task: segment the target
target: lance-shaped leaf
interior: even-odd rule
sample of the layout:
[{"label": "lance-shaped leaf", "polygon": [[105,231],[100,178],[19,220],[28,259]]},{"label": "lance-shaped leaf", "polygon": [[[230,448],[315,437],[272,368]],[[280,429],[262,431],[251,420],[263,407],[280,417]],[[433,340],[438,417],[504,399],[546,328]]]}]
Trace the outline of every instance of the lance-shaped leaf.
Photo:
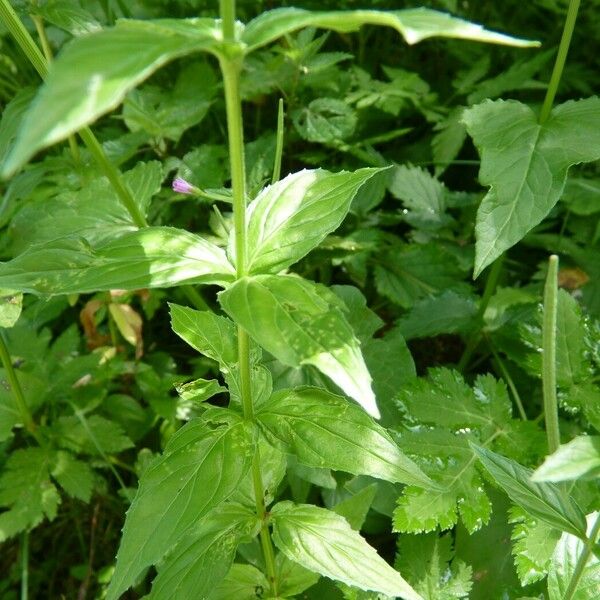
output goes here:
[{"label": "lance-shaped leaf", "polygon": [[234,270],[222,249],[198,236],[180,229],[165,227],[149,227],[127,233],[118,238],[92,246],[82,238],[69,237],[34,246],[10,261],[0,264],[0,288],[39,294],[61,294],[84,293],[113,289],[134,289],[158,287],[169,287],[184,283],[201,283],[222,285],[234,280]]},{"label": "lance-shaped leaf", "polygon": [[237,547],[244,538],[254,537],[260,528],[260,522],[254,512],[240,505],[231,503],[218,508],[210,513],[195,526],[189,532],[168,555],[158,569],[158,575],[154,581],[148,600],[177,600],[185,598],[209,598],[214,588],[227,574],[234,559]]},{"label": "lance-shaped leaf", "polygon": [[287,500],[276,505],[271,511],[273,523],[273,540],[281,552],[289,559],[296,562],[309,569],[332,579],[366,590],[371,590],[394,597],[398,596],[406,600],[423,600],[421,596],[388,564],[375,551],[349,524],[343,517],[328,510],[311,505],[295,505]]},{"label": "lance-shaped leaf", "polygon": [[324,287],[295,276],[262,275],[240,279],[219,295],[220,303],[231,318],[243,327],[256,342],[283,363],[289,366],[313,365],[330,378],[347,394],[361,404],[368,413],[378,418],[379,414],[371,386],[371,379],[360,350],[360,345],[344,315],[346,308],[342,301]]},{"label": "lance-shaped leaf", "polygon": [[178,542],[191,526],[210,510],[228,498],[236,489],[249,468],[254,451],[254,436],[248,425],[241,422],[212,429],[202,420],[198,419],[185,424],[169,441],[163,455],[149,466],[141,478],[139,488],[131,506],[127,513],[114,574],[106,598],[116,600],[133,583],[144,568],[157,562]]},{"label": "lance-shaped leaf", "polygon": [[536,481],[550,481],[554,482],[578,479],[597,479],[600,474],[600,436],[579,436],[564,445],[560,446],[556,452],[546,458],[544,462],[534,473],[532,479]]},{"label": "lance-shaped leaf", "polygon": [[[305,170],[289,175],[282,180],[264,189],[247,208],[248,238],[247,270],[251,273],[279,272],[299,260],[320,243],[325,237],[339,226],[349,210],[352,201],[360,187],[380,169],[365,168],[352,173],[347,172],[333,173],[322,170]],[[233,256],[235,249],[235,237],[232,229],[228,252]]]},{"label": "lance-shaped leaf", "polygon": [[470,444],[472,448],[486,469],[498,485],[503,488],[512,501],[523,509],[533,517],[541,520],[556,528],[580,537],[585,537],[586,527],[585,516],[579,507],[570,497],[564,489],[554,483],[539,483],[531,481],[532,471],[522,466],[515,461],[504,457],[492,451],[474,444]]},{"label": "lance-shaped leaf", "polygon": [[570,101],[556,107],[546,122],[540,125],[536,114],[527,106],[515,101],[486,101],[463,112],[463,120],[481,156],[480,182],[491,188],[478,209],[476,227],[476,243],[475,276],[504,252],[523,238],[530,230],[544,219],[559,199],[563,191],[568,170],[572,165],[600,159],[600,99],[595,97],[577,101]]},{"label": "lance-shaped leaf", "polygon": [[175,333],[191,346],[199,352],[218,362],[223,370],[230,371],[237,362],[238,356],[237,341],[234,323],[225,317],[219,316],[209,311],[199,311],[194,309],[173,304],[169,304],[172,328]]},{"label": "lance-shaped leaf", "polygon": [[56,61],[52,64],[47,77],[25,118],[18,138],[3,168],[3,176],[9,176],[39,150],[61,140],[119,105],[126,93],[170,60],[198,51],[215,51],[219,43],[219,25],[214,19],[163,19],[154,21],[121,20],[116,27],[78,38],[67,44]]},{"label": "lance-shaped leaf", "polygon": [[420,8],[386,12],[371,10],[314,12],[296,8],[282,8],[265,12],[250,22],[246,27],[241,38],[249,47],[250,51],[269,43],[285,35],[304,27],[318,27],[343,32],[357,31],[364,24],[388,26],[397,30],[410,45],[431,37],[443,37],[467,39],[478,41],[524,47],[539,46],[538,42],[523,40],[495,32],[486,30],[480,25],[463,20],[441,12],[425,8]]},{"label": "lance-shaped leaf", "polygon": [[313,467],[341,470],[357,475],[368,475],[389,481],[429,487],[434,484],[414,462],[404,455],[385,430],[357,406],[338,396],[319,388],[306,387],[276,392],[257,414],[257,419],[267,433],[284,442],[301,463]]}]

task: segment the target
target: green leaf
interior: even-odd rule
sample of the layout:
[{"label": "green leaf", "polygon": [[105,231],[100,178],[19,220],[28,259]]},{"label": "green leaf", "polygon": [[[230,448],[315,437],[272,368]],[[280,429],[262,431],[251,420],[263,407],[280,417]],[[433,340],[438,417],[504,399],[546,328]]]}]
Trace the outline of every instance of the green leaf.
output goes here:
[{"label": "green leaf", "polygon": [[461,119],[464,107],[458,106],[451,111],[444,120],[437,122],[434,128],[436,132],[432,139],[432,156],[435,163],[435,175],[440,176],[451,164],[458,155],[466,139],[467,133],[464,125]]},{"label": "green leaf", "polygon": [[395,566],[422,596],[426,600],[453,600],[463,598],[468,598],[472,585],[472,568],[459,560],[454,560],[454,553],[451,534],[439,536],[436,532],[417,536],[403,535],[398,538],[398,552],[395,562]]},{"label": "green leaf", "polygon": [[300,595],[306,590],[318,582],[320,575],[305,568],[296,562],[291,561],[283,553],[277,553],[275,564],[277,576],[279,594],[283,597],[295,597]]},{"label": "green leaf", "polygon": [[555,482],[578,479],[597,479],[600,475],[600,436],[579,436],[568,443],[560,446],[558,450],[546,458],[545,462],[533,473],[532,480],[537,482],[546,481]]},{"label": "green leaf", "polygon": [[0,125],[0,165],[4,160],[16,137],[23,118],[34,96],[35,92],[35,88],[23,88],[6,104],[3,110]]},{"label": "green leaf", "polygon": [[52,521],[56,515],[58,506],[60,502],[60,497],[56,488],[50,481],[49,472],[51,465],[52,456],[40,448],[28,448],[14,451],[6,461],[0,480],[0,508],[8,509],[0,513],[0,543],[22,531],[30,529],[36,526],[46,517]]},{"label": "green leaf", "polygon": [[358,533],[353,530],[344,518],[328,510],[311,505],[294,505],[291,501],[277,503],[271,512],[273,523],[273,539],[276,545],[286,557],[313,571],[330,578],[366,590],[372,590],[394,596],[400,596],[406,600],[423,600],[400,575],[380,557],[376,552]]},{"label": "green leaf", "polygon": [[21,293],[8,290],[0,289],[0,327],[9,328],[13,326],[17,321],[21,313],[23,296]]},{"label": "green leaf", "polygon": [[424,298],[418,301],[407,314],[402,317],[397,323],[397,328],[406,339],[432,337],[444,333],[470,332],[474,327],[475,320],[478,310],[477,302],[474,296],[447,289],[437,296]]},{"label": "green leaf", "polygon": [[227,575],[216,588],[210,598],[210,600],[230,600],[234,598],[237,600],[256,600],[258,593],[262,594],[269,587],[269,583],[264,574],[254,566],[247,564],[233,564]]},{"label": "green leaf", "polygon": [[462,118],[481,155],[480,182],[490,188],[477,213],[476,238],[475,277],[505,251],[523,238],[530,230],[544,219],[559,199],[564,188],[568,169],[575,164],[590,162],[600,158],[600,99],[594,97],[577,101],[570,101],[556,107],[543,125],[539,125],[537,115],[527,106],[515,101],[486,101],[465,111]]},{"label": "green leaf", "polygon": [[76,2],[65,0],[49,0],[41,5],[36,5],[32,7],[32,13],[40,16],[53,25],[70,33],[75,36],[85,35],[99,31],[102,27],[92,14],[78,6]]},{"label": "green leaf", "polygon": [[347,394],[358,402],[371,416],[380,417],[371,388],[371,379],[360,351],[359,343],[344,315],[345,304],[324,287],[295,276],[280,276],[262,275],[240,279],[219,295],[219,300],[225,311],[250,334],[256,342],[283,363],[289,366],[313,365],[330,378]]},{"label": "green leaf", "polygon": [[379,486],[375,483],[368,485],[349,497],[336,504],[332,509],[335,513],[343,516],[354,530],[359,531],[363,525],[369,511],[377,493]]},{"label": "green leaf", "polygon": [[25,118],[17,141],[3,167],[3,177],[11,175],[39,150],[63,139],[119,105],[126,93],[170,60],[198,51],[217,51],[219,28],[215,19],[162,19],[154,21],[121,20],[116,27],[80,37],[68,43],[50,69],[47,77]]},{"label": "green leaf", "polygon": [[436,230],[451,223],[451,219],[446,213],[446,188],[441,182],[433,177],[426,171],[417,167],[397,166],[391,171],[388,189],[395,198],[402,200],[406,210],[404,217],[408,223],[414,227],[429,230]]},{"label": "green leaf", "polygon": [[51,475],[70,496],[77,498],[85,502],[89,502],[91,496],[94,479],[93,471],[87,463],[76,459],[73,455],[67,452],[58,451],[53,465],[51,471]]},{"label": "green leaf", "polygon": [[207,515],[187,533],[161,563],[158,569],[158,575],[153,582],[149,600],[175,600],[185,598],[208,598],[213,590],[227,574],[234,559],[237,547],[244,537],[255,537],[260,527],[260,522],[254,512],[236,504],[225,504]]},{"label": "green leaf", "polygon": [[[361,169],[352,173],[347,172],[333,173],[320,170],[304,170],[288,176],[263,190],[247,209],[248,237],[248,248],[247,267],[249,272],[258,274],[281,271],[299,260],[322,242],[325,237],[339,226],[346,215],[353,199],[362,185],[380,170],[376,169]],[[235,256],[235,238],[233,229],[230,234],[229,251],[231,256]]]},{"label": "green leaf", "polygon": [[[42,197],[29,203],[20,210],[11,222],[11,236],[14,241],[10,250],[16,254],[25,250],[32,246],[69,236],[81,237],[91,244],[105,243],[124,233],[138,229],[108,180],[102,176],[92,180],[81,190],[64,192],[53,198]],[[150,200],[160,189],[163,176],[162,165],[157,161],[140,162],[132,169],[124,173],[124,181],[130,190],[141,213],[146,214]]]},{"label": "green leaf", "polygon": [[345,102],[332,98],[320,98],[310,101],[309,105],[295,112],[293,116],[293,123],[300,136],[306,140],[313,142],[325,144],[333,144],[351,136],[356,126],[357,118],[355,111]]},{"label": "green leaf", "polygon": [[223,250],[200,237],[182,230],[168,227],[149,227],[127,233],[115,239],[92,246],[82,238],[68,237],[32,247],[9,262],[0,263],[0,287],[37,294],[62,294],[89,293],[102,290],[119,289],[132,290],[151,287],[170,287],[184,283],[207,283],[221,285],[234,279],[234,270],[227,260]]},{"label": "green leaf", "polygon": [[375,422],[364,411],[340,397],[318,388],[299,388],[276,392],[257,414],[258,421],[268,433],[285,444],[301,463],[310,466],[344,471],[357,475],[368,475],[392,482],[421,485],[427,487],[433,484],[417,465],[405,456],[384,429]]},{"label": "green leaf", "polygon": [[330,29],[341,32],[350,32],[358,30],[362,25],[368,24],[388,26],[397,30],[409,44],[414,44],[428,38],[437,36],[466,39],[524,47],[539,46],[538,42],[527,41],[485,30],[482,26],[433,10],[422,8],[385,12],[370,10],[315,12],[294,8],[282,8],[265,12],[248,23],[242,35],[242,41],[249,46],[248,51],[252,51],[296,30],[306,27],[316,27]]},{"label": "green leaf", "polygon": [[225,317],[218,316],[209,311],[200,311],[170,303],[169,306],[171,318],[171,325],[174,332],[191,346],[199,352],[218,362],[226,371],[231,371],[237,363],[238,353],[236,331],[234,323]]},{"label": "green leaf", "polygon": [[243,422],[211,429],[202,420],[198,419],[189,422],[170,438],[163,455],[150,465],[143,474],[138,491],[127,514],[115,570],[108,592],[108,598],[114,600],[130,587],[144,568],[159,561],[192,525],[211,509],[227,499],[235,490],[249,468],[254,451],[253,433]]},{"label": "green leaf", "polygon": [[66,416],[57,418],[52,425],[51,430],[59,445],[74,452],[95,455],[101,453],[118,453],[133,446],[132,442],[117,423],[99,415],[91,415],[90,417]]},{"label": "green leaf", "polygon": [[221,386],[216,379],[208,380],[200,378],[184,384],[176,385],[176,390],[185,406],[191,406],[205,401],[217,394],[223,392],[227,392],[227,388]]},{"label": "green leaf", "polygon": [[503,488],[512,501],[523,509],[533,517],[541,520],[562,531],[569,532],[577,536],[585,536],[586,528],[585,517],[578,505],[571,498],[563,488],[551,483],[538,483],[531,481],[532,471],[522,466],[516,462],[472,443],[471,446],[486,469],[498,485]]},{"label": "green leaf", "polygon": [[388,250],[384,251],[380,264],[377,264],[374,271],[376,287],[380,294],[388,298],[404,308],[411,308],[421,297],[434,295],[455,284],[463,278],[463,271],[457,263],[456,258],[446,251],[439,245],[430,244],[426,245],[412,245],[402,246],[395,244]]},{"label": "green leaf", "polygon": [[511,510],[511,522],[515,523],[511,537],[513,543],[512,552],[518,576],[523,586],[533,583],[546,577],[553,552],[561,536],[561,532],[540,520],[534,520],[526,516],[520,508],[516,507]]},{"label": "green leaf", "polygon": [[[578,561],[585,547],[585,543],[577,537],[565,532],[562,536],[554,552],[548,577],[548,592],[549,600],[562,600],[566,598],[565,594],[577,567]],[[586,563],[573,595],[570,596],[571,600],[596,600],[600,595],[600,559],[592,552]],[[600,518],[600,513],[593,513],[587,517],[590,529],[596,519]]]}]

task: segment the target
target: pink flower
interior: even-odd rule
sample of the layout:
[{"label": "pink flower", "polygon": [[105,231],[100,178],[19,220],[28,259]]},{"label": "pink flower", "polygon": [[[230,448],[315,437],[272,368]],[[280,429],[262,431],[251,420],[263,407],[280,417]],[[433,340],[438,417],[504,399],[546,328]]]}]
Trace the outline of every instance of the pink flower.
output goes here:
[{"label": "pink flower", "polygon": [[172,183],[172,187],[173,191],[183,194],[192,194],[196,193],[196,188],[191,184],[182,178],[178,177],[178,178],[174,179]]}]

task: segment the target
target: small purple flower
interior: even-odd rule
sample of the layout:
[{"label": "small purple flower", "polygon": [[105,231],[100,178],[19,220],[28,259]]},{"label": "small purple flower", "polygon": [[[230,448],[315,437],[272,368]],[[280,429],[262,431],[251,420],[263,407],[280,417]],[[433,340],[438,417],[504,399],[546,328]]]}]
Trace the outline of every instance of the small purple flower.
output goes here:
[{"label": "small purple flower", "polygon": [[196,192],[196,188],[191,184],[182,178],[178,177],[178,178],[174,179],[172,183],[172,188],[175,192],[183,194],[193,194]]}]

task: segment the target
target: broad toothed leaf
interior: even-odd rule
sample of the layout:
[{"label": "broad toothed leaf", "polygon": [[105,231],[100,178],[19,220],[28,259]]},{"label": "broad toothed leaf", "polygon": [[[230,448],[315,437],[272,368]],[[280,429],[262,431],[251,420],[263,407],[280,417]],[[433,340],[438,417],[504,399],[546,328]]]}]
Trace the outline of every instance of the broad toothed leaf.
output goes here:
[{"label": "broad toothed leaf", "polygon": [[553,109],[548,120],[541,125],[532,109],[516,101],[486,101],[463,112],[463,119],[471,136],[481,155],[480,182],[490,188],[477,213],[476,238],[475,277],[505,251],[521,240],[528,232],[545,218],[560,198],[565,185],[568,169],[575,164],[589,162],[600,159],[600,98],[595,97],[577,101],[569,101]]},{"label": "broad toothed leaf", "polygon": [[[325,237],[339,226],[349,210],[352,201],[360,187],[380,170],[374,169],[362,169],[352,173],[348,172],[332,173],[322,170],[305,170],[291,175],[264,189],[247,208],[248,238],[248,249],[247,266],[249,273],[261,274],[270,272],[277,273],[299,260],[320,243]],[[233,256],[235,252],[235,237],[232,229],[228,252]]]},{"label": "broad toothed leaf", "polygon": [[328,510],[311,505],[295,505],[291,502],[285,501],[276,505],[271,512],[273,520],[273,538],[276,545],[287,558],[325,576],[362,589],[384,593],[394,597],[399,596],[406,600],[423,600],[400,575],[378,555],[376,551],[352,528],[344,518]]},{"label": "broad toothed leaf", "polygon": [[411,483],[427,487],[433,484],[417,465],[405,456],[383,428],[358,407],[340,397],[318,388],[299,388],[294,390],[282,390],[273,395],[257,414],[257,418],[266,431],[277,439],[285,443],[300,462],[308,466],[346,471],[358,475],[368,475],[392,482]]},{"label": "broad toothed leaf", "polygon": [[158,562],[204,514],[231,496],[248,470],[254,451],[254,438],[251,429],[242,422],[212,429],[204,422],[198,419],[185,424],[169,441],[162,456],[152,463],[145,471],[140,481],[139,489],[127,514],[115,570],[108,592],[108,598],[114,600],[133,584],[143,569]]},{"label": "broad toothed leaf", "polygon": [[332,293],[324,287],[294,276],[281,276],[263,275],[252,277],[244,277],[219,294],[219,300],[227,314],[245,329],[256,342],[283,363],[292,367],[311,364],[329,377],[347,394],[358,402],[371,416],[380,417],[371,386],[371,379],[360,351],[360,345],[344,315],[345,305]]}]

